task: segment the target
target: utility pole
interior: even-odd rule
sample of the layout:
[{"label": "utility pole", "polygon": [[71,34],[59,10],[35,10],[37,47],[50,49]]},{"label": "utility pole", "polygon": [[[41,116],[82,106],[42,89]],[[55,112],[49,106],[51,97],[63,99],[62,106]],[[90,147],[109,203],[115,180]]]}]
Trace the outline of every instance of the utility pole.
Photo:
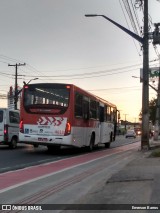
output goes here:
[{"label": "utility pole", "polygon": [[[160,56],[158,53],[159,62],[159,66],[158,79],[158,83],[157,98],[157,102],[156,115],[154,133],[154,140],[158,140],[158,136],[160,131]],[[155,28],[155,29],[153,33],[153,44],[154,46],[158,44],[160,45],[160,23],[156,23],[154,24]]]},{"label": "utility pole", "polygon": [[[111,19],[104,15],[98,14],[87,14],[84,16],[89,17],[95,17],[100,16],[106,19],[113,24],[122,30],[141,43],[142,43],[143,47],[143,75],[142,98],[142,130],[141,145],[141,149],[147,148],[148,150],[149,148],[149,56],[148,52],[149,52],[148,42],[149,38],[148,27],[148,0],[143,0],[139,0],[142,6],[142,1],[144,2],[144,24],[143,31],[144,35],[145,36],[141,37],[138,35],[127,29]],[[157,40],[154,41],[157,43]]]},{"label": "utility pole", "polygon": [[9,64],[7,65],[10,66],[14,66],[15,68],[15,85],[14,100],[14,107],[16,111],[17,109],[18,95],[18,87],[17,89],[18,85],[17,81],[18,77],[18,66],[25,66],[26,64],[25,63],[21,64],[19,63],[18,65],[17,63],[13,65]]},{"label": "utility pole", "polygon": [[141,149],[145,148],[145,147],[149,149],[149,65],[148,42],[148,0],[144,0],[144,23],[143,34],[144,32],[143,41],[143,77],[142,96],[142,130],[141,145]]}]

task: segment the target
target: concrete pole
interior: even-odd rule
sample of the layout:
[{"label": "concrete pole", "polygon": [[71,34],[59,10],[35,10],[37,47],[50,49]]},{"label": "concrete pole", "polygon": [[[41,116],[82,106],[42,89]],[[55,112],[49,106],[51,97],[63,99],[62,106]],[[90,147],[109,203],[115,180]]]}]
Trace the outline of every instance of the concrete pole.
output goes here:
[{"label": "concrete pole", "polygon": [[144,28],[143,47],[143,77],[142,96],[142,130],[141,145],[141,149],[149,148],[149,58],[148,35],[148,0],[144,0]]},{"label": "concrete pole", "polygon": [[[156,116],[155,122],[154,135],[154,140],[158,140],[158,136],[160,131],[159,126],[160,128],[160,71],[159,70],[159,74],[158,85],[157,97],[157,101]],[[159,63],[160,63],[160,57],[159,58]],[[160,70],[160,67],[160,64],[159,65],[159,67]]]}]

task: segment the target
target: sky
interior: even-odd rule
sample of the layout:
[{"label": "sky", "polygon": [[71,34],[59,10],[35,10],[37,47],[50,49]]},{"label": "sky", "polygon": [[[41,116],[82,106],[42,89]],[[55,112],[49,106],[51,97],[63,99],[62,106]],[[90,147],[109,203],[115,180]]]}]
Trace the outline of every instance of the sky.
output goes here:
[{"label": "sky", "polygon": [[[74,84],[116,105],[120,111],[122,120],[127,119],[128,121],[137,122],[142,106],[142,85],[139,80],[140,72],[140,68],[142,68],[143,56],[141,45],[130,36],[102,17],[87,18],[84,14],[97,14],[104,15],[115,21],[134,32],[129,17],[122,0],[0,0],[0,97],[8,93],[10,86],[15,86],[15,67],[7,64],[13,65],[19,63],[27,65],[18,67],[18,86],[23,87],[23,81],[27,82],[36,77],[40,78],[32,83],[50,82],[67,83]],[[154,23],[160,22],[160,18],[159,14],[160,8],[160,1],[154,0],[149,0],[150,30],[152,33],[154,29]],[[149,53],[150,67],[160,66],[156,52],[160,51],[160,47],[157,45],[157,51],[153,48],[152,41],[150,41],[149,48]],[[140,27],[143,27],[143,12],[142,8],[135,8],[136,16]],[[7,107],[7,99],[0,98],[0,107]],[[157,96],[155,91],[150,88],[150,99]],[[134,5],[137,0],[129,0],[130,5]],[[154,84],[150,82],[153,86],[157,87],[157,79]],[[136,76],[136,78],[131,77]]]}]

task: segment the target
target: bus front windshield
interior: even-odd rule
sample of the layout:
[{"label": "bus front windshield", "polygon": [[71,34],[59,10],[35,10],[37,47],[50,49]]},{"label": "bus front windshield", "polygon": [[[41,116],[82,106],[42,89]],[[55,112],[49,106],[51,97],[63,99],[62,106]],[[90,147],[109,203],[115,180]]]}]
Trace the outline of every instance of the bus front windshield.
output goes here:
[{"label": "bus front windshield", "polygon": [[51,113],[60,114],[64,113],[67,109],[68,108],[69,100],[70,86],[61,84],[30,84],[32,85],[28,85],[24,86],[24,97],[23,99],[24,107],[27,112],[34,113],[42,113],[46,112]]}]

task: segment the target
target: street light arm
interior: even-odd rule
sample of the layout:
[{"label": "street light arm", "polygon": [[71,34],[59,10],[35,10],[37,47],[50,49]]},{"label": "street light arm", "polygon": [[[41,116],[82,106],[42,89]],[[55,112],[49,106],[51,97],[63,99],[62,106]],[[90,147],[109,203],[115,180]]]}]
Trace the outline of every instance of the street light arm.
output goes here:
[{"label": "street light arm", "polygon": [[149,85],[150,87],[158,93],[158,90],[150,84]]},{"label": "street light arm", "polygon": [[[28,85],[32,80],[38,80],[40,78],[35,78],[30,80],[26,83],[24,80],[23,83],[24,85]],[[17,93],[17,97],[22,91],[22,89],[20,89]]]},{"label": "street light arm", "polygon": [[[150,87],[158,93],[158,89],[157,89],[150,84],[148,84]],[[136,78],[140,79],[141,78],[137,76],[133,76],[131,77]]]},{"label": "street light arm", "polygon": [[131,36],[138,41],[143,44],[143,38],[129,30],[116,22],[104,15],[90,14],[86,14],[85,17],[95,17],[100,16],[106,19],[112,23],[125,32]]},{"label": "street light arm", "polygon": [[30,80],[25,84],[29,84],[31,81],[35,80],[38,80],[40,78],[35,78]]},{"label": "street light arm", "polygon": [[85,17],[95,17],[99,15],[96,14],[85,14]]}]

